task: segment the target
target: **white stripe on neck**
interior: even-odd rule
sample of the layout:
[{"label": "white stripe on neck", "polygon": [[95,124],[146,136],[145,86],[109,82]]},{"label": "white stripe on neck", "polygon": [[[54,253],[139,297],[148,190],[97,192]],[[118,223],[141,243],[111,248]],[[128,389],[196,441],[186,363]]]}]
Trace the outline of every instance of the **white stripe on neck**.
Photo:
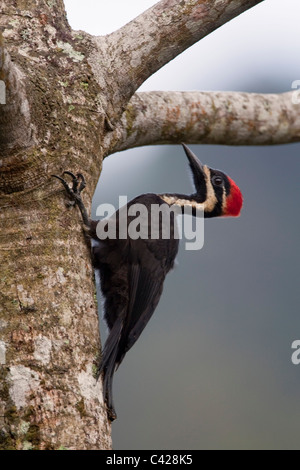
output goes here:
[{"label": "white stripe on neck", "polygon": [[206,200],[202,203],[200,203],[194,200],[180,199],[175,196],[169,195],[159,195],[167,204],[172,205],[177,205],[181,207],[188,206],[207,212],[212,212],[217,204],[217,199],[210,178],[210,170],[205,164],[203,167],[203,171],[205,175],[206,184],[207,196]]}]

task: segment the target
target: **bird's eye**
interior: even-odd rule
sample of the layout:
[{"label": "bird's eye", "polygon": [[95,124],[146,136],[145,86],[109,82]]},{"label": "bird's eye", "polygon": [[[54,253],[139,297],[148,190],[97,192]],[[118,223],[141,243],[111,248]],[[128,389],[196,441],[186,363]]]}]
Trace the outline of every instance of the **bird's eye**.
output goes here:
[{"label": "bird's eye", "polygon": [[220,176],[214,176],[212,179],[212,183],[217,186],[219,186],[223,184],[223,178]]}]

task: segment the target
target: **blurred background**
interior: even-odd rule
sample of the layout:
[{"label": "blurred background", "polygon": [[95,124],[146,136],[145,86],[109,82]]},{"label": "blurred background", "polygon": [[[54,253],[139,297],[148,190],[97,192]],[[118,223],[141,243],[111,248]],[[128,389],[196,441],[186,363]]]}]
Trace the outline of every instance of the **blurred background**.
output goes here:
[{"label": "blurred background", "polygon": [[[240,218],[207,220],[205,224],[205,242],[202,251],[186,251],[182,241],[176,269],[167,277],[162,298],[153,317],[137,343],[129,352],[115,376],[114,393],[118,419],[112,425],[114,449],[300,449],[300,368],[291,363],[291,343],[300,337],[299,293],[300,269],[299,239],[300,143],[273,147],[190,146],[205,164],[224,171],[238,183],[244,195],[244,208]],[[230,22],[188,50],[159,71],[142,86],[140,90],[229,90],[271,93],[289,91],[294,80],[300,79],[299,0],[265,0],[263,3]],[[94,216],[98,204],[105,202],[118,206],[118,195],[127,195],[129,199],[146,192],[191,192],[192,188],[183,151],[178,145],[139,148],[113,155],[106,159],[94,199]],[[115,30],[157,2],[148,0],[113,0],[109,2],[86,0],[64,0],[71,26],[100,36]],[[101,334],[104,342],[107,331],[102,322]]]}]

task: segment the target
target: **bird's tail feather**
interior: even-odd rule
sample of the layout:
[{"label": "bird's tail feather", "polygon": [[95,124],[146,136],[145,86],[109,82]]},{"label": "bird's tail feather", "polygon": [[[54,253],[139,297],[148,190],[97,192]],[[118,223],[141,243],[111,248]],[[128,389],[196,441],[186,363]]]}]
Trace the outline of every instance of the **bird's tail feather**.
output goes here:
[{"label": "bird's tail feather", "polygon": [[116,367],[116,361],[118,353],[118,346],[120,339],[122,328],[122,323],[121,316],[119,316],[110,332],[105,344],[104,348],[101,362],[98,369],[97,378],[98,379],[101,373],[104,372],[103,383],[103,391],[104,399],[106,403],[108,410],[108,415],[110,420],[112,421],[116,418],[116,414],[114,409],[113,400],[112,387],[113,381],[113,377]]}]

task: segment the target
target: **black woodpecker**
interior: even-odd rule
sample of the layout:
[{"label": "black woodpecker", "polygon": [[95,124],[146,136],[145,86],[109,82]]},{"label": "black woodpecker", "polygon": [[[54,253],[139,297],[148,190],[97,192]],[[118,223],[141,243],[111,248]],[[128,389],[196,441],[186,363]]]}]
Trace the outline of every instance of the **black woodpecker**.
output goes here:
[{"label": "black woodpecker", "polygon": [[[116,417],[112,394],[113,375],[127,352],[135,343],[153,314],[162,294],[164,280],[168,272],[173,268],[179,241],[174,232],[176,214],[170,213],[170,234],[168,238],[162,237],[162,228],[160,224],[157,238],[132,238],[127,231],[121,233],[120,222],[124,208],[119,209],[114,216],[116,229],[114,236],[98,237],[99,223],[103,233],[108,226],[106,219],[99,221],[90,220],[81,198],[81,193],[85,186],[84,175],[66,172],[72,179],[72,188],[61,176],[53,175],[61,181],[70,197],[78,206],[91,240],[93,262],[96,274],[99,275],[101,288],[104,299],[104,317],[110,331],[104,347],[98,371],[98,378],[103,372],[103,392],[108,412],[108,417],[112,422]],[[243,201],[241,191],[232,179],[219,170],[215,170],[203,165],[188,147],[183,145],[192,173],[195,191],[192,195],[174,194],[146,194],[138,196],[125,206],[127,228],[134,218],[128,215],[133,204],[141,204],[149,210],[153,205],[177,206],[183,210],[188,205],[195,216],[197,209],[202,210],[205,218],[221,216],[239,216]],[[146,225],[150,225],[152,221],[149,214]]]}]

